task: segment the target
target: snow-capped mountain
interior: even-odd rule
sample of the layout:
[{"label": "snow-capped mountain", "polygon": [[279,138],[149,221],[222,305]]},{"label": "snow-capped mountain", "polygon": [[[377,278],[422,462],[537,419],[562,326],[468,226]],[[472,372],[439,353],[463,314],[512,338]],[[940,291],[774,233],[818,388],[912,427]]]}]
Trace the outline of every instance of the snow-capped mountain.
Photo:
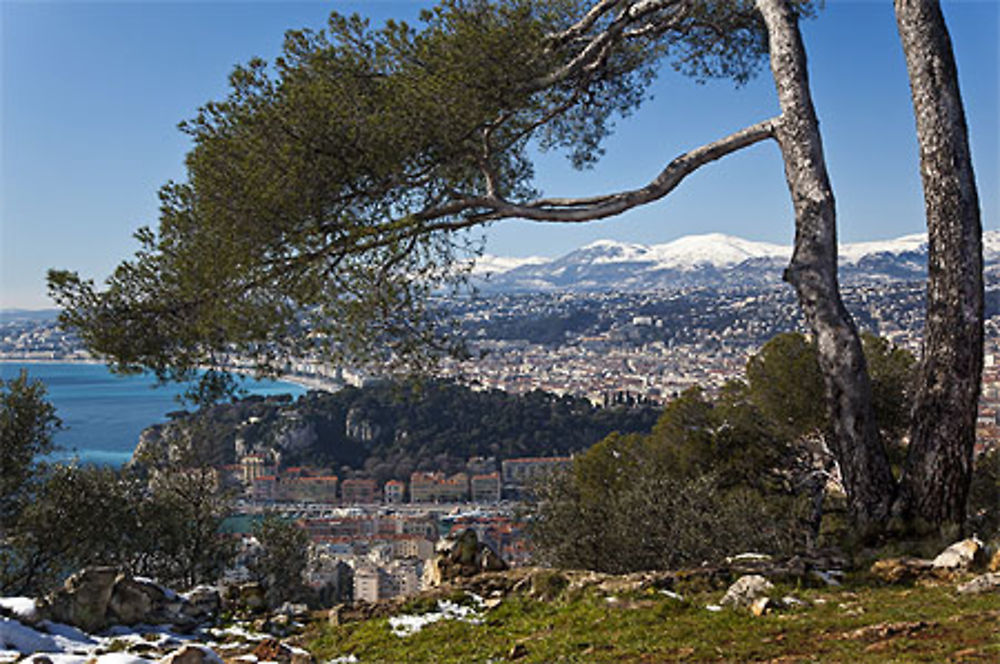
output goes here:
[{"label": "snow-capped mountain", "polygon": [[[491,291],[614,290],[641,290],[695,286],[765,285],[779,282],[791,255],[791,247],[749,240],[723,234],[688,235],[665,244],[648,245],[599,240],[557,258],[506,259],[493,256],[482,257],[473,272],[481,289]],[[916,234],[885,241],[842,244],[839,248],[841,280],[847,283],[923,280],[926,274],[927,247],[926,234]],[[1000,230],[984,232],[984,255],[988,285],[1000,276]]]},{"label": "snow-capped mountain", "polygon": [[482,275],[501,274],[522,266],[529,265],[536,265],[544,263],[551,260],[547,258],[534,256],[530,257],[505,257],[488,254],[483,254],[476,259],[472,267],[472,275]]}]

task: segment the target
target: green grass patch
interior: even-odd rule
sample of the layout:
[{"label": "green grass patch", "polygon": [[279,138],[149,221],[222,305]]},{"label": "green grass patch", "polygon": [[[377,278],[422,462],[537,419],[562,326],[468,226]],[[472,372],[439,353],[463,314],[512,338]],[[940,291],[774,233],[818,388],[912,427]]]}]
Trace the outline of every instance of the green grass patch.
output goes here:
[{"label": "green grass patch", "polygon": [[958,596],[952,588],[854,588],[829,590],[791,590],[807,607],[754,617],[748,613],[729,610],[710,612],[704,606],[719,600],[721,592],[692,596],[681,601],[656,593],[613,599],[587,594],[555,603],[511,596],[497,608],[482,615],[482,625],[449,620],[437,622],[406,638],[392,635],[387,618],[338,626],[316,626],[309,648],[321,661],[353,653],[362,662],[635,662],[851,662],[1000,662],[1000,603],[995,596]]}]

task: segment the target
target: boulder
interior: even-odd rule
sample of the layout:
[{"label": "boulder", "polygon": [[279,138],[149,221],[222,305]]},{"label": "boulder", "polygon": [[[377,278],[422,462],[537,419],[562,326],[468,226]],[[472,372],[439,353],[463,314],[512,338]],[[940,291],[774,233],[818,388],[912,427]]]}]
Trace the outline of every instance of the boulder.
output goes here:
[{"label": "boulder", "polygon": [[959,585],[957,589],[958,593],[963,594],[977,594],[989,592],[1000,592],[1000,573],[987,573],[976,577],[969,582]]},{"label": "boulder", "polygon": [[870,573],[877,579],[887,584],[908,583],[929,575],[933,572],[934,566],[931,561],[923,559],[906,557],[890,558],[876,561],[870,569]]},{"label": "boulder", "polygon": [[39,611],[42,618],[75,626],[87,632],[94,632],[108,626],[107,614],[109,604],[119,571],[113,567],[91,567],[80,571],[69,577],[62,588],[50,594],[40,602]]},{"label": "boulder", "polygon": [[257,661],[277,662],[280,664],[312,664],[314,660],[309,653],[298,648],[294,648],[273,638],[264,640],[257,645],[252,653],[257,659]]},{"label": "boulder", "polygon": [[951,545],[939,554],[932,562],[935,571],[956,572],[968,571],[985,563],[985,552],[982,541],[974,537],[962,540]]},{"label": "boulder", "polygon": [[766,596],[769,591],[775,586],[763,576],[757,575],[746,575],[741,577],[728,588],[720,603],[723,606],[731,606],[735,608],[749,607],[757,600]]},{"label": "boulder", "polygon": [[468,578],[484,572],[493,572],[507,570],[508,566],[496,552],[488,544],[479,541],[475,530],[469,529],[464,530],[453,544],[439,548],[440,554],[430,561],[425,568],[424,577],[425,584],[430,588],[458,578]]},{"label": "boulder", "polygon": [[213,651],[208,647],[188,644],[170,653],[159,661],[160,664],[223,664],[223,660]]},{"label": "boulder", "polygon": [[764,596],[756,599],[750,604],[750,612],[755,616],[759,617],[771,611],[774,602],[769,598]]},{"label": "boulder", "polygon": [[116,577],[108,605],[108,621],[118,624],[131,625],[142,623],[157,623],[156,617],[161,614],[168,599],[168,595],[163,588],[151,581],[133,578],[121,574]]},{"label": "boulder", "polygon": [[193,619],[203,621],[210,619],[218,614],[222,606],[221,597],[218,589],[212,586],[200,585],[182,595],[184,601],[181,608],[184,615]]},{"label": "boulder", "polygon": [[267,608],[266,595],[262,586],[256,582],[247,582],[226,587],[222,600],[222,606],[227,610],[236,613],[258,613],[263,611]]},{"label": "boulder", "polygon": [[988,572],[1000,572],[1000,550],[997,550],[993,555],[988,565]]}]

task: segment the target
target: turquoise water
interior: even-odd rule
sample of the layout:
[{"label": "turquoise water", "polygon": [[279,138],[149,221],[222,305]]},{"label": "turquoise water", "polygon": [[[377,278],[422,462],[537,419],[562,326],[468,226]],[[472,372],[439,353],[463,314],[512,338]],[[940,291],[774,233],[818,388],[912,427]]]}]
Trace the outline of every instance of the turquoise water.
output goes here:
[{"label": "turquoise water", "polygon": [[[155,386],[155,378],[148,376],[115,376],[104,365],[72,363],[32,363],[0,362],[0,377],[6,380],[17,376],[21,369],[27,370],[29,378],[43,381],[47,385],[48,400],[55,406],[64,428],[56,434],[55,441],[62,449],[55,458],[79,457],[81,461],[118,466],[130,458],[142,430],[150,425],[166,421],[166,414],[184,408],[175,398],[186,390],[184,385]],[[267,395],[288,393],[296,397],[306,392],[305,388],[289,383],[247,380],[243,385],[250,394]]]}]

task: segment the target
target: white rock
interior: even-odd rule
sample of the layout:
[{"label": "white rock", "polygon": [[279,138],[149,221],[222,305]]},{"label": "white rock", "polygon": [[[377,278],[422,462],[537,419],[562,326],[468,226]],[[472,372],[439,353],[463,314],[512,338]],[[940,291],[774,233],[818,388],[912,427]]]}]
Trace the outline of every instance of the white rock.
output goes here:
[{"label": "white rock", "polygon": [[959,585],[957,589],[958,593],[963,594],[976,594],[988,592],[1000,592],[1000,573],[987,573],[979,576],[966,583]]},{"label": "white rock", "polygon": [[726,562],[730,564],[742,562],[767,562],[772,559],[772,555],[753,552],[746,552],[732,556],[726,558]]},{"label": "white rock", "polygon": [[731,585],[720,602],[721,606],[732,606],[736,608],[749,606],[757,599],[764,596],[773,588],[773,584],[761,575],[744,575]]},{"label": "white rock", "polygon": [[932,564],[935,569],[952,571],[967,570],[973,565],[977,556],[982,554],[983,542],[975,537],[954,543],[943,551],[934,559]]}]

